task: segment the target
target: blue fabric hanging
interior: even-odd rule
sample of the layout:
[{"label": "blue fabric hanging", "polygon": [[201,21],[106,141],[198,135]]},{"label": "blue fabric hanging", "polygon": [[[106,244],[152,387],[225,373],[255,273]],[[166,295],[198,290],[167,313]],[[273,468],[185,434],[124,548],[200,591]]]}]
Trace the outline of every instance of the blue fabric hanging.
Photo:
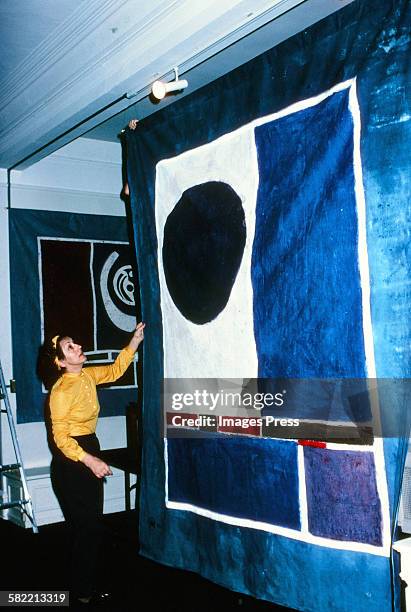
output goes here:
[{"label": "blue fabric hanging", "polygon": [[[144,346],[144,436],[140,522],[141,553],[165,564],[195,571],[227,587],[300,610],[372,611],[399,609],[397,559],[361,551],[339,550],[214,520],[165,506],[165,471],[160,394],[163,371],[163,336],[157,254],[158,242],[154,214],[156,163],[210,142],[254,120],[321,93],[346,80],[356,77],[361,123],[361,156],[366,209],[371,311],[377,379],[389,379],[380,392],[383,420],[391,421],[391,436],[383,438],[388,489],[391,539],[394,539],[402,476],[408,442],[409,425],[404,409],[407,399],[406,379],[410,376],[410,324],[408,319],[410,274],[406,254],[409,248],[406,227],[409,124],[410,113],[404,90],[409,77],[410,12],[407,0],[353,3],[227,75],[142,121],[135,132],[128,132],[128,172],[140,281],[143,318],[148,325]],[[223,442],[184,440],[169,447],[187,460],[195,445],[212,446],[217,461]],[[359,537],[378,544],[380,536],[375,528],[379,518],[377,503],[371,520]],[[324,535],[330,525],[319,512],[310,528]],[[315,473],[318,467],[314,449],[305,450],[306,468]],[[175,492],[182,497],[198,495],[196,491],[181,488],[181,481],[175,481]],[[298,530],[298,517],[293,510],[286,519]],[[362,345],[355,346],[357,363],[361,364]],[[196,473],[194,462],[184,468],[191,474]],[[347,216],[347,232],[356,228]],[[360,364],[351,376],[363,376]],[[371,468],[364,452],[364,470]],[[269,136],[261,134],[262,147]],[[355,303],[355,283],[350,289]],[[375,499],[371,486],[368,499]],[[308,375],[306,370],[291,375]],[[262,334],[262,350],[267,337]],[[352,316],[353,327],[359,322]]]}]

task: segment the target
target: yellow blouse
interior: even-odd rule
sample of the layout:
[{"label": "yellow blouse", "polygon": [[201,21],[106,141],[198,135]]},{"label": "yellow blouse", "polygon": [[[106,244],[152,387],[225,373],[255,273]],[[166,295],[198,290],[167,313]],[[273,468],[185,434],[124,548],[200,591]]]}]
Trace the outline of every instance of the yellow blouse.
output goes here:
[{"label": "yellow blouse", "polygon": [[135,352],[127,346],[119,354],[114,363],[108,366],[85,367],[80,373],[66,373],[62,375],[52,388],[50,399],[50,407],[53,436],[57,446],[68,458],[77,461],[81,460],[86,453],[72,436],[87,435],[95,432],[100,407],[97,396],[96,385],[113,382],[122,376],[132,361]]}]

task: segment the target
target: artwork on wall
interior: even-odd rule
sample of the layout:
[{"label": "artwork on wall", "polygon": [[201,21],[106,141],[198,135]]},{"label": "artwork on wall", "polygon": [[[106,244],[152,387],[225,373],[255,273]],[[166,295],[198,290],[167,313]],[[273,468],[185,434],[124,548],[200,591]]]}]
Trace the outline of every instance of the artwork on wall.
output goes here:
[{"label": "artwork on wall", "polygon": [[[128,243],[119,242],[38,237],[38,249],[40,280],[40,304],[42,340],[68,330],[73,338],[80,341],[89,362],[103,364],[112,362],[118,354],[120,348],[126,345],[136,324],[133,273],[130,263],[130,253]],[[137,382],[135,361],[130,369],[117,381],[112,385],[118,388],[134,388]]]},{"label": "artwork on wall", "polygon": [[[128,172],[141,287],[143,317],[151,325],[144,344],[145,355],[143,424],[145,435],[140,514],[141,553],[151,559],[198,573],[229,588],[299,610],[374,611],[400,609],[398,562],[392,550],[409,429],[405,382],[410,376],[409,271],[404,254],[409,245],[403,219],[408,196],[404,178],[409,172],[409,116],[402,95],[408,78],[410,15],[407,1],[355,2],[217,80],[143,120],[139,133],[128,133]],[[194,423],[176,427],[170,413],[163,419],[161,381],[211,381],[217,391],[228,382],[244,393],[255,381],[293,381],[294,404],[286,401],[281,409],[313,427],[310,437],[293,429],[284,437],[259,422],[251,425],[194,422],[208,412],[202,404],[177,408],[180,417],[193,417]],[[370,426],[370,421],[389,421],[393,415],[402,426],[391,429],[390,435]],[[358,439],[351,440],[352,424],[357,425]],[[337,428],[349,434],[338,437]]]},{"label": "artwork on wall", "polygon": [[[112,361],[127,343],[136,321],[134,292],[135,288],[125,218],[67,213],[11,209],[10,214],[11,292],[13,335],[13,369],[17,384],[17,419],[19,423],[44,420],[44,407],[47,391],[39,377],[37,360],[40,345],[57,334],[68,334],[82,345],[90,363],[104,364]],[[128,403],[136,400],[136,362],[113,386],[100,389],[101,416],[124,414]],[[19,316],[23,310],[26,316]]]}]

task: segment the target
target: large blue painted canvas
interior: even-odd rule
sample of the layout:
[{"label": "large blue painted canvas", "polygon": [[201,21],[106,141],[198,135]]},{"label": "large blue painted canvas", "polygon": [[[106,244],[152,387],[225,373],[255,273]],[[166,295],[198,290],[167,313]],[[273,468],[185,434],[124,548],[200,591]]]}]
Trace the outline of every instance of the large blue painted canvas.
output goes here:
[{"label": "large blue painted canvas", "polygon": [[[400,383],[410,375],[409,276],[406,227],[409,118],[411,114],[404,93],[409,74],[410,16],[408,2],[356,2],[211,84],[141,122],[139,131],[128,134],[129,180],[140,276],[143,316],[149,330],[145,339],[145,372],[144,437],[140,529],[141,553],[155,560],[197,572],[224,586],[300,610],[373,611],[399,609],[397,561],[390,549],[396,534],[396,519],[407,438],[371,436],[357,445],[325,440],[325,445],[304,445],[300,438],[278,440],[261,431],[223,431],[163,441],[160,396],[162,377],[261,378],[268,375],[305,380],[315,376],[369,381],[393,378],[398,382],[368,407],[379,412],[383,401],[386,416],[401,403]],[[210,265],[201,267],[201,243]],[[341,421],[347,416],[337,411],[332,416]],[[367,407],[357,417],[368,420]],[[183,264],[188,254],[193,267]]]},{"label": "large blue painted canvas", "polygon": [[[164,377],[174,379],[198,378],[223,379],[292,377],[297,378],[375,378],[364,198],[359,142],[360,120],[355,81],[351,81],[257,121],[207,144],[156,165],[156,217],[161,305],[163,315]],[[258,529],[325,546],[388,556],[390,539],[388,497],[382,441],[377,436],[371,445],[353,446],[331,443],[311,448],[290,440],[267,440],[257,431],[253,438],[231,440],[228,434],[202,439],[173,438],[166,440],[166,507],[185,510],[231,524]],[[213,282],[226,296],[217,302]]]}]

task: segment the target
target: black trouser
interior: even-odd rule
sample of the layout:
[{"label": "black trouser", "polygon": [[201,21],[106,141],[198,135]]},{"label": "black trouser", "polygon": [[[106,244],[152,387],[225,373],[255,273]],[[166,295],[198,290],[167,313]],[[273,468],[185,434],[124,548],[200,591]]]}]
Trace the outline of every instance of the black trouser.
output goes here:
[{"label": "black trouser", "polygon": [[[71,558],[71,578],[73,594],[80,597],[90,595],[94,589],[98,589],[99,562],[101,558],[103,535],[102,517],[103,513],[103,480],[96,477],[91,470],[80,461],[73,461],[61,455],[53,457],[51,468],[51,475],[53,486],[65,518],[71,529],[71,541],[72,545]],[[94,456],[98,456],[100,449],[99,443],[95,434],[75,437],[82,449]]]}]

